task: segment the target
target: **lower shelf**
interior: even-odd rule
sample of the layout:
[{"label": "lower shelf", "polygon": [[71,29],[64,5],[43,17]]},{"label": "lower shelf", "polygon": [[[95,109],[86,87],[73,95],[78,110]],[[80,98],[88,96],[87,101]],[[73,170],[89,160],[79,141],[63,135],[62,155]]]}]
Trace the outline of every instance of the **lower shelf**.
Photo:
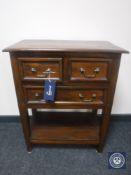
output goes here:
[{"label": "lower shelf", "polygon": [[99,129],[100,121],[99,117],[95,116],[93,116],[89,113],[73,112],[38,112],[31,120],[31,142],[34,144],[95,144],[95,145],[99,143]]}]

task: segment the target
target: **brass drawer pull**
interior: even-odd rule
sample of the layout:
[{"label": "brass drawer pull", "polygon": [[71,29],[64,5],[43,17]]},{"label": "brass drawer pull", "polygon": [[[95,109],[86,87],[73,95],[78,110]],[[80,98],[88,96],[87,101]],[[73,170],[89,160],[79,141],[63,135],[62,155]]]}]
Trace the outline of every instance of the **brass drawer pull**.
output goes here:
[{"label": "brass drawer pull", "polygon": [[44,101],[46,100],[42,99],[42,94],[40,93],[41,94],[37,93],[36,93],[33,95],[37,98],[35,99],[36,101],[38,96],[39,97],[38,100],[40,101]]},{"label": "brass drawer pull", "polygon": [[86,72],[84,68],[80,68],[80,71],[82,75],[86,78],[95,78],[98,73],[100,72],[100,68],[98,67],[96,68],[95,68],[93,72],[94,72],[94,74],[88,75],[85,74]]},{"label": "brass drawer pull", "polygon": [[42,78],[47,78],[49,76],[50,78],[50,74],[55,73],[57,72],[53,72],[49,67],[45,72],[41,72],[44,74],[38,75],[37,76],[37,77]]},{"label": "brass drawer pull", "polygon": [[39,97],[40,95],[41,94],[35,93],[35,97]]},{"label": "brass drawer pull", "polygon": [[31,70],[33,73],[37,71],[35,67],[34,69],[32,66]]},{"label": "brass drawer pull", "polygon": [[47,78],[49,74],[40,74],[42,75],[37,75],[38,78]]},{"label": "brass drawer pull", "polygon": [[83,96],[80,92],[79,94],[79,98],[84,102],[92,102],[96,99],[96,95],[97,94],[93,93],[91,99],[85,99],[84,94]]}]

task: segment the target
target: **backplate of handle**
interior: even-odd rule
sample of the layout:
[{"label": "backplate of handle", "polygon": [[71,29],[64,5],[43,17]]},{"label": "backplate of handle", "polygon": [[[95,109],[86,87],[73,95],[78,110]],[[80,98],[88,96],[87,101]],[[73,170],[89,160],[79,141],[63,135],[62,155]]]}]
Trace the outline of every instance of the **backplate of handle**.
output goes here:
[{"label": "backplate of handle", "polygon": [[93,74],[86,74],[86,70],[85,69],[81,67],[80,70],[81,74],[86,78],[95,78],[98,73],[100,72],[100,68],[98,67],[94,69]]},{"label": "backplate of handle", "polygon": [[[57,72],[53,72],[49,67],[45,72],[41,72],[43,73],[39,75],[35,75],[40,78],[45,78],[50,77],[50,74],[55,73]],[[31,68],[31,70],[33,73],[38,71],[37,70],[36,68],[35,68]]]},{"label": "backplate of handle", "polygon": [[93,93],[91,98],[89,99],[85,99],[84,95],[80,93],[79,94],[79,98],[84,102],[92,102],[96,99],[96,95],[97,94]]},{"label": "backplate of handle", "polygon": [[39,93],[35,93],[35,97],[39,97],[41,95]]}]

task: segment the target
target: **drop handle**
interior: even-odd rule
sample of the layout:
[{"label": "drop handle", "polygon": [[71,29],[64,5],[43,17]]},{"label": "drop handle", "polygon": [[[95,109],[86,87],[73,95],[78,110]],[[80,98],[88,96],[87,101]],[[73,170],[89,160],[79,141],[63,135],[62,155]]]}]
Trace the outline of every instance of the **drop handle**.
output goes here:
[{"label": "drop handle", "polygon": [[39,97],[41,95],[39,93],[35,93],[35,97]]},{"label": "drop handle", "polygon": [[100,68],[98,67],[94,69],[93,74],[86,74],[86,70],[85,69],[81,67],[80,69],[80,73],[86,78],[95,78],[98,73],[100,72]]},{"label": "drop handle", "polygon": [[37,72],[36,68],[33,68],[32,66],[31,71],[32,72],[34,72],[32,73]]},{"label": "drop handle", "polygon": [[96,99],[96,95],[97,94],[93,93],[91,98],[89,99],[85,99],[84,95],[80,93],[79,94],[79,98],[84,102],[92,102]]},{"label": "drop handle", "polygon": [[50,74],[55,73],[57,72],[52,71],[49,67],[46,71],[42,72],[42,74],[41,75],[37,75],[37,77],[41,78],[45,78],[50,77]]}]

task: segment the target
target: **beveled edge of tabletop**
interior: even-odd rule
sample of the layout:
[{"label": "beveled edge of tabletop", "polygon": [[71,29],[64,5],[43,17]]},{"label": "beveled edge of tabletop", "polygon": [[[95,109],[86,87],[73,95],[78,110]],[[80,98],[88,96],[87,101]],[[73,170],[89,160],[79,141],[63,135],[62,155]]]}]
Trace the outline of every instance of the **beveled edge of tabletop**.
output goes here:
[{"label": "beveled edge of tabletop", "polygon": [[129,53],[129,51],[115,45],[108,41],[94,41],[76,40],[23,40],[21,41],[16,43],[2,50],[4,52],[20,52],[27,51],[25,52],[35,51],[39,51],[62,52],[88,52],[111,53]]}]

